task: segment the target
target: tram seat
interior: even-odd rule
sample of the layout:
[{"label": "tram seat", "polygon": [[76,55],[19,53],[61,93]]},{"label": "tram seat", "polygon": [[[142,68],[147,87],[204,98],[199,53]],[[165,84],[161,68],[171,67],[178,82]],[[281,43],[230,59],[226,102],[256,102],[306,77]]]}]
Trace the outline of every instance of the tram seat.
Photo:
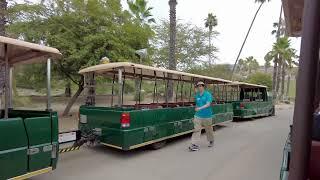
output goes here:
[{"label": "tram seat", "polygon": [[319,180],[320,178],[320,145],[320,141],[312,141],[310,160],[309,171],[309,176],[310,180]]},{"label": "tram seat", "polygon": [[161,105],[160,105],[157,103],[153,103],[149,104],[135,104],[135,109],[153,109],[162,108]]}]

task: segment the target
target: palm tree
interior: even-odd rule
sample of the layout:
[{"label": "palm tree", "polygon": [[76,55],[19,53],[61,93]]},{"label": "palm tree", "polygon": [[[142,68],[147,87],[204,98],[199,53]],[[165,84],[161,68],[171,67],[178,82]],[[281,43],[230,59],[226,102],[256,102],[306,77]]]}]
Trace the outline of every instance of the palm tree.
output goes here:
[{"label": "palm tree", "polygon": [[283,79],[281,93],[280,97],[282,97],[284,93],[284,81],[285,73],[286,61],[290,60],[295,56],[295,52],[290,46],[290,40],[286,36],[278,39],[276,43],[273,44],[273,47],[271,51],[267,53],[268,58],[273,59],[274,61],[278,60],[279,66],[281,65],[283,69],[282,70],[281,72],[279,69],[276,81],[277,83],[278,84],[274,94],[273,94],[275,97],[276,98],[279,91],[281,74],[282,74],[282,81]]},{"label": "palm tree", "polygon": [[155,23],[155,19],[153,17],[152,19],[151,9],[152,11],[153,7],[147,7],[147,1],[145,0],[127,0],[127,3],[131,12],[139,22],[143,24],[150,23]]},{"label": "palm tree", "polygon": [[212,64],[212,60],[211,56],[212,52],[211,45],[211,39],[213,27],[217,26],[218,22],[217,23],[217,19],[215,15],[212,14],[214,13],[209,13],[207,18],[205,20],[205,27],[208,28],[209,28],[209,64]]},{"label": "palm tree", "polygon": [[249,28],[246,35],[241,47],[236,59],[235,63],[234,64],[231,76],[231,80],[232,79],[235,69],[236,66],[242,51],[245,44],[247,40],[248,36],[250,33],[252,27],[259,12],[262,6],[265,2],[269,2],[271,0],[255,0],[255,3],[260,3],[260,5],[257,10],[252,20]]},{"label": "palm tree", "polygon": [[[275,99],[277,97],[276,92],[278,92],[279,88],[279,86],[280,82],[276,80],[278,79],[277,76],[279,77],[280,76],[280,72],[281,66],[279,63],[279,57],[276,57],[274,60],[273,78],[272,87],[272,94],[274,95],[273,98]],[[282,18],[282,5],[281,3],[280,13],[278,23],[274,23],[273,27],[277,26],[277,30],[276,31],[272,31],[271,34],[276,34],[276,40],[278,41],[282,34],[282,32],[285,33],[282,28],[283,27]]]},{"label": "palm tree", "polygon": [[[170,12],[169,17],[170,15],[170,31],[169,50],[169,69],[174,70],[176,70],[176,60],[175,56],[176,42],[176,9],[177,1],[175,0],[169,0]],[[168,85],[168,95],[169,99],[172,99],[173,95],[173,83],[171,80]]]},{"label": "palm tree", "polygon": [[253,70],[257,70],[259,68],[259,64],[257,60],[252,56],[250,56],[245,59],[246,63],[245,63],[247,66],[248,73],[251,74]]},{"label": "palm tree", "polygon": [[285,97],[288,98],[289,96],[290,84],[292,71],[293,65],[294,64],[298,64],[293,60],[299,57],[296,54],[296,50],[291,48],[290,49],[287,61],[287,69],[288,67],[287,71],[288,69],[287,82],[286,94]]},{"label": "palm tree", "polygon": [[268,69],[271,65],[270,61],[271,62],[272,61],[272,57],[270,53],[267,53],[264,58],[265,62],[265,73],[267,73]]},{"label": "palm tree", "polygon": [[[151,9],[152,11],[153,7],[147,7],[147,1],[145,0],[127,0],[127,3],[131,12],[141,25],[147,25],[145,24],[155,23],[155,20],[156,19],[152,18]],[[140,78],[136,78],[135,81],[135,88],[138,89],[139,89],[140,83]],[[139,93],[140,92],[136,91],[135,98],[136,101],[139,97]],[[140,64],[142,64],[142,58],[140,57]],[[138,55],[140,56],[142,55]]]},{"label": "palm tree", "polygon": [[[285,21],[282,17],[280,20],[279,18],[280,24],[280,28],[279,26],[279,22],[274,22],[273,24],[273,28],[274,28],[271,33],[272,35],[276,35],[276,38],[278,38],[278,36],[284,36],[286,32],[286,28]],[[280,16],[282,16],[281,14]]]}]

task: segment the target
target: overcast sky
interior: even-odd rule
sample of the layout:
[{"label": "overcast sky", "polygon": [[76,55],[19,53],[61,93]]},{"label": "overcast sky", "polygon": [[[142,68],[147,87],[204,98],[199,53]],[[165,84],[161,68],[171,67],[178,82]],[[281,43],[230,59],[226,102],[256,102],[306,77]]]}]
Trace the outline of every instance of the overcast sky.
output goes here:
[{"label": "overcast sky", "polygon": [[[217,63],[234,63],[237,55],[252,19],[259,5],[252,0],[177,0],[178,3],[177,8],[177,18],[184,21],[204,27],[204,20],[209,12],[214,13],[218,19],[218,25],[215,29],[221,34],[212,42],[219,50],[218,56],[219,60]],[[264,4],[257,18],[242,52],[241,57],[254,56],[262,66],[264,63],[264,56],[272,47],[272,45],[275,41],[275,37],[271,35],[272,27],[273,23],[278,21],[280,10],[281,0],[272,0],[269,2]],[[154,7],[152,13],[156,19],[169,19],[169,9],[168,0],[148,0],[150,7]],[[296,50],[300,51],[300,38],[291,38],[292,45]],[[125,0],[121,0],[124,9],[129,9]],[[31,0],[37,3],[38,0]]]},{"label": "overcast sky", "polygon": [[[218,19],[218,25],[215,29],[221,33],[214,41],[214,45],[218,47],[220,51],[218,55],[219,59],[219,63],[234,63],[237,55],[252,19],[259,5],[259,4],[254,3],[254,0],[177,0],[178,3],[177,8],[177,18],[204,27],[204,20],[209,12],[214,13]],[[263,56],[270,50],[275,39],[275,37],[271,35],[272,27],[273,23],[278,21],[280,10],[281,0],[271,0],[270,2],[264,4],[258,16],[242,52],[241,57],[253,56],[258,59],[260,64],[264,64]],[[161,18],[169,19],[169,9],[168,0],[149,0],[149,6],[154,7],[152,12],[156,19],[163,19]],[[294,48],[299,50],[300,46],[300,38],[292,38],[291,40]],[[126,0],[122,0],[123,7],[127,9]]]}]

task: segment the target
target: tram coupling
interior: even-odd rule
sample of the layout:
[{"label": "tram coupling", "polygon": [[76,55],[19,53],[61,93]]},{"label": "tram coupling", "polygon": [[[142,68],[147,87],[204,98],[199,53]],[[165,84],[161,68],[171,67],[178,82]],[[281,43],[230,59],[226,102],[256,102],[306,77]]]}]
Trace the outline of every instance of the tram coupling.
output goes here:
[{"label": "tram coupling", "polygon": [[100,143],[99,138],[101,135],[101,129],[97,128],[87,132],[81,132],[80,130],[64,132],[59,133],[59,153],[64,153],[79,150],[82,145],[86,144],[89,146],[94,146]]}]

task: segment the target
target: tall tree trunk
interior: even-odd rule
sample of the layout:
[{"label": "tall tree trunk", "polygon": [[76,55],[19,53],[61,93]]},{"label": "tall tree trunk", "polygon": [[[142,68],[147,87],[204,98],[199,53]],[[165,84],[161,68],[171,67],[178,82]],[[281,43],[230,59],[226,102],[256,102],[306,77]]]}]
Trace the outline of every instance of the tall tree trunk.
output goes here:
[{"label": "tall tree trunk", "polygon": [[285,88],[285,81],[286,69],[286,65],[284,61],[282,64],[282,73],[281,77],[282,75],[281,82],[281,93],[280,97],[281,99],[279,100],[283,100],[284,96],[283,98],[284,94]]},{"label": "tall tree trunk", "polygon": [[265,71],[264,69],[265,73],[267,73],[268,67],[265,63]]},{"label": "tall tree trunk", "polygon": [[276,79],[276,93],[275,91],[277,100],[278,98],[280,87],[281,77],[281,73],[282,63],[279,62],[283,62],[282,61],[280,57],[278,60],[278,65]]},{"label": "tall tree trunk", "polygon": [[276,93],[276,89],[277,77],[278,65],[277,61],[278,61],[276,57],[274,60],[273,75],[272,87],[272,91],[273,99],[276,99],[277,97]]},{"label": "tall tree trunk", "polygon": [[286,98],[289,99],[291,99],[289,97],[290,85],[291,81],[290,83],[291,79],[291,75],[292,74],[288,73],[287,82],[286,94]]},{"label": "tall tree trunk", "polygon": [[211,56],[212,54],[211,41],[211,35],[212,31],[210,29],[209,31],[209,65],[212,65],[212,60]]},{"label": "tall tree trunk", "polygon": [[[169,0],[170,12],[169,17],[170,15],[170,31],[169,50],[169,69],[174,70],[176,70],[176,65],[177,65],[175,56],[176,44],[176,9],[177,1],[175,0]],[[173,97],[173,89],[174,89],[173,85],[173,81],[169,81],[168,87],[168,91],[167,91],[169,100],[170,99],[171,101]],[[171,76],[170,74],[169,78]]]},{"label": "tall tree trunk", "polygon": [[65,97],[71,97],[72,92],[71,91],[71,83],[69,82],[67,82],[65,89]]},{"label": "tall tree trunk", "polygon": [[5,36],[5,32],[6,16],[7,4],[6,0],[0,0],[0,34],[1,36]]},{"label": "tall tree trunk", "polygon": [[77,98],[78,98],[84,89],[84,79],[82,78],[81,82],[79,84],[78,89],[71,99],[69,101],[66,107],[65,108],[64,113],[63,111],[63,116],[67,116],[69,114],[70,110],[75,102],[76,102]]},{"label": "tall tree trunk", "polygon": [[[279,60],[277,56],[274,61],[273,78],[272,88],[273,96],[274,99],[278,99],[277,98],[278,89],[277,91],[278,84],[279,86],[277,79],[278,81],[277,74],[278,76],[278,71],[280,71],[280,64],[278,67]],[[279,14],[278,27],[276,37],[277,42],[280,37],[280,30],[282,15],[282,5],[281,3],[280,16]]]},{"label": "tall tree trunk", "polygon": [[232,80],[236,66],[238,62],[240,56],[244,46],[247,40],[248,36],[249,35],[253,25],[258,14],[261,8],[264,3],[261,3],[254,16],[252,20],[249,28],[246,35],[241,47],[238,54],[232,70],[231,78],[230,79]]}]

